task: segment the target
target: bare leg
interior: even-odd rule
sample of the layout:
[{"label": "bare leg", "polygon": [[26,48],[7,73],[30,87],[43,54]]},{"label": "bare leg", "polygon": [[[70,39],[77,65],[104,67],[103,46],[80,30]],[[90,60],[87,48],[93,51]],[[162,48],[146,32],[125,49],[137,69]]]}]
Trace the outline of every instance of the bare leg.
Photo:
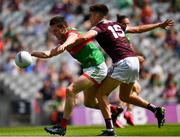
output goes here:
[{"label": "bare leg", "polygon": [[80,76],[80,78],[78,78],[78,80],[73,83],[67,88],[66,95],[66,100],[64,114],[63,118],[68,120],[69,119],[72,112],[72,110],[75,104],[75,95],[83,90],[86,90],[93,86],[94,84],[91,80],[83,76]]},{"label": "bare leg", "polygon": [[66,133],[67,121],[68,121],[70,117],[75,104],[75,95],[81,91],[86,90],[93,86],[94,86],[94,82],[93,82],[89,79],[82,75],[83,76],[81,76],[77,79],[78,80],[74,82],[69,86],[68,87],[66,91],[66,99],[64,113],[63,119],[62,119],[60,124],[59,126],[55,126],[48,128],[48,127],[44,129],[49,133],[52,134],[56,134],[64,136]]},{"label": "bare leg", "polygon": [[104,118],[107,119],[111,119],[110,106],[109,101],[108,103],[108,99],[106,95],[109,95],[120,83],[120,82],[111,78],[107,76],[105,80],[102,83],[99,89],[98,90],[97,99],[98,97],[99,106],[102,112]]},{"label": "bare leg", "polygon": [[145,108],[147,108],[147,105],[150,103],[148,102],[137,95],[135,94],[131,94],[131,90],[133,86],[133,83],[129,84],[122,83],[120,86],[120,99],[125,102],[135,105]]},{"label": "bare leg", "polygon": [[[96,97],[97,91],[98,93],[98,88],[95,86],[94,86],[83,92],[84,94],[84,104],[87,108],[88,107],[96,109],[99,109],[99,105],[98,101]],[[110,108],[112,115],[111,113],[113,124],[114,126],[122,128],[123,127],[120,121],[117,120],[118,115],[123,111],[123,108],[121,107],[115,106],[117,105],[111,105],[110,103]],[[110,95],[108,94],[110,93],[106,94],[106,96]]]},{"label": "bare leg", "polygon": [[136,94],[130,94],[133,84],[132,82],[132,84],[128,84],[122,83],[120,86],[120,99],[124,101],[125,102],[141,107],[148,109],[154,113],[156,117],[158,122],[158,126],[159,128],[164,125],[165,120],[164,116],[165,118],[165,109],[162,107],[158,107],[154,105],[143,99]]},{"label": "bare leg", "polygon": [[98,101],[96,97],[97,91],[98,93],[98,88],[95,86],[93,86],[82,93],[84,93],[84,104],[85,106],[90,108],[99,109],[99,106]]},{"label": "bare leg", "polygon": [[[139,95],[141,91],[141,87],[139,83],[136,81],[133,86],[131,93],[131,95],[136,96],[138,96]],[[133,105],[131,104],[127,104],[127,110],[130,111],[132,110]]]},{"label": "bare leg", "polygon": [[[96,96],[98,92],[98,89],[100,89],[95,86],[94,86],[92,87],[87,90],[83,92],[84,96],[84,104],[85,106],[90,108],[99,109],[99,104],[97,99]],[[107,96],[110,94],[108,93],[105,95]],[[111,103],[110,106],[112,106]],[[116,107],[118,106],[113,106]]]}]

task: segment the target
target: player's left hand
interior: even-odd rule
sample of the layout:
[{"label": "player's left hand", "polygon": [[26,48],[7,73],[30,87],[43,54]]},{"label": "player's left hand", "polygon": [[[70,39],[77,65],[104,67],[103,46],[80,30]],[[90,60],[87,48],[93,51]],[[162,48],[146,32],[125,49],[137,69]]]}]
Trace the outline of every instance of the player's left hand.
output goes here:
[{"label": "player's left hand", "polygon": [[163,29],[167,29],[172,26],[174,25],[174,21],[170,19],[168,19],[162,23],[161,24],[161,28]]}]

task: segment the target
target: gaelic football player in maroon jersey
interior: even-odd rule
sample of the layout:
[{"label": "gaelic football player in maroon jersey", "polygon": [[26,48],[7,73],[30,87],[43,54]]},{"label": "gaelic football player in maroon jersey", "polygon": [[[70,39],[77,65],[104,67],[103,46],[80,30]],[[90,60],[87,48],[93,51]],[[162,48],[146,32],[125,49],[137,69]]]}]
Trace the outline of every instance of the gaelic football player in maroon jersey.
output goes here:
[{"label": "gaelic football player in maroon jersey", "polygon": [[108,9],[106,5],[102,4],[96,4],[90,7],[90,13],[91,17],[90,18],[91,22],[94,27],[84,34],[82,36],[78,41],[81,42],[90,38],[95,38],[98,43],[111,58],[113,62],[112,66],[109,70],[109,74],[106,78],[102,83],[99,89],[97,96],[98,100],[103,116],[105,120],[107,130],[106,130],[100,135],[105,136],[111,136],[115,134],[112,123],[110,110],[108,101],[107,96],[113,89],[120,85],[119,93],[121,100],[127,103],[133,104],[147,109],[153,112],[158,122],[158,127],[160,127],[164,124],[165,120],[164,115],[165,117],[165,108],[156,106],[143,99],[135,94],[130,94],[135,81],[139,76],[139,62],[138,58],[136,54],[132,49],[124,33],[139,33],[149,31],[159,27],[164,29],[173,25],[173,21],[169,19],[161,23],[150,24],[133,27],[128,27],[124,25],[105,19],[108,13]]}]

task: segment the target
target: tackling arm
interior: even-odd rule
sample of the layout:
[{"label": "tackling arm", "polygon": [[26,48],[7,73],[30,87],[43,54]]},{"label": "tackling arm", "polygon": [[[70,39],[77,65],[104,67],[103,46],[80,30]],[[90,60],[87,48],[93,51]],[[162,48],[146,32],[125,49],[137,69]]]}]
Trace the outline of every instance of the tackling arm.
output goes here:
[{"label": "tackling arm", "polygon": [[127,32],[130,33],[140,33],[149,31],[159,27],[163,29],[166,29],[168,27],[173,26],[174,23],[173,20],[167,19],[167,20],[161,23],[157,23],[144,25],[141,25],[133,27],[128,26],[128,28]]},{"label": "tackling arm", "polygon": [[89,30],[89,31],[81,35],[81,37],[76,40],[76,44],[80,44],[90,39],[95,37],[98,33],[97,31],[93,30]]},{"label": "tackling arm", "polygon": [[85,42],[90,39],[94,37],[98,34],[98,32],[94,30],[89,30],[89,31],[83,34],[79,37],[78,36],[78,35],[74,33],[70,33],[70,34],[64,44],[61,45],[55,49],[57,53],[58,54],[62,53],[65,49],[69,49],[70,47],[70,49],[74,46]]}]

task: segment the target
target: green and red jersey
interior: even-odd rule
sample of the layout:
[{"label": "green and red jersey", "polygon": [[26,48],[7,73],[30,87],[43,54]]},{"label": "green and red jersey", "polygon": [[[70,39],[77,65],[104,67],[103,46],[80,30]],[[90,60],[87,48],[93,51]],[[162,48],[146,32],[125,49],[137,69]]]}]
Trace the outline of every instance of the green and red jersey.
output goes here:
[{"label": "green and red jersey", "polygon": [[[104,62],[105,60],[103,55],[99,48],[93,43],[93,39],[90,39],[83,43],[78,45],[76,45],[69,50],[68,51],[73,57],[79,61],[84,68],[87,68],[92,66],[96,66]],[[79,37],[80,35],[84,33],[80,31],[75,28],[68,28],[68,32],[66,34],[67,38],[69,34],[69,33],[73,33],[78,34]]]}]

